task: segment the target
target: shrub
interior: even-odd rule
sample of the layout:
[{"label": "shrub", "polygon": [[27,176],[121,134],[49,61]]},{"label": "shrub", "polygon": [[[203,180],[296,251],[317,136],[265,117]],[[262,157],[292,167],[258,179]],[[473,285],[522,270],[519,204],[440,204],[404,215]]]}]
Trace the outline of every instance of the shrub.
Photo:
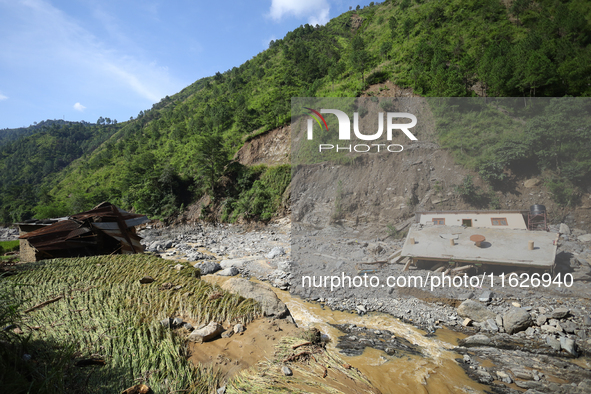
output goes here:
[{"label": "shrub", "polygon": [[[226,220],[234,221],[240,216],[249,219],[269,220],[275,215],[281,203],[282,195],[289,184],[291,180],[291,167],[288,165],[279,165],[281,166],[267,168],[260,176],[260,178],[254,181],[251,187],[245,188],[241,190],[238,200],[228,202],[226,210],[232,209],[232,216],[226,215]],[[249,183],[244,177],[243,181],[245,184]],[[251,173],[248,177],[253,176]]]},{"label": "shrub", "polygon": [[552,194],[552,198],[555,202],[561,206],[566,207],[575,205],[577,201],[579,196],[574,186],[567,180],[558,178],[554,178],[546,182],[546,185],[549,189]]}]

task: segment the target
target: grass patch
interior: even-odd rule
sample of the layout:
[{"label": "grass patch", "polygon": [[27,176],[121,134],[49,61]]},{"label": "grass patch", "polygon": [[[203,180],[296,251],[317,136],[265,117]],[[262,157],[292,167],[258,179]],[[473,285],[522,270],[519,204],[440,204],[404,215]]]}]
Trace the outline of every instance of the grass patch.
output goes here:
[{"label": "grass patch", "polygon": [[0,244],[0,254],[14,251],[19,250],[19,242],[18,240],[15,240],[11,241],[1,241]]},{"label": "grass patch", "polygon": [[[50,260],[21,266],[22,273],[0,280],[0,294],[4,294],[2,309],[22,334],[8,332],[7,345],[0,345],[0,386],[10,388],[7,393],[36,392],[59,393],[65,392],[104,393],[119,392],[140,382],[146,383],[157,393],[183,392],[192,393],[210,392],[219,386],[221,374],[209,368],[195,368],[187,359],[187,346],[180,330],[165,330],[158,321],[168,317],[177,316],[200,323],[207,323],[212,320],[247,322],[260,315],[260,308],[256,302],[222,291],[219,287],[192,277],[193,267],[187,267],[179,272],[169,267],[171,262],[147,255],[122,255]],[[103,366],[76,367],[76,362],[90,358],[104,360]],[[28,308],[61,295],[60,300],[26,314],[22,312]],[[158,290],[166,282],[184,286],[179,290]],[[155,283],[141,285],[138,280],[145,275],[155,278]],[[223,296],[212,300],[209,295],[219,291]],[[24,353],[32,356],[27,362],[23,358]]]}]

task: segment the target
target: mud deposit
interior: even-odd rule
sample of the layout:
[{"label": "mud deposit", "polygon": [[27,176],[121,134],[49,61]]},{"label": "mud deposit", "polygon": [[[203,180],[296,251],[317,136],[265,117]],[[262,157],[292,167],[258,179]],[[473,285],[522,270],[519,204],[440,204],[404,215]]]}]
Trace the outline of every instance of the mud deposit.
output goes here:
[{"label": "mud deposit", "polygon": [[[587,275],[591,253],[588,245],[563,236],[559,245],[559,269],[574,274],[576,282],[569,288],[553,286],[538,289],[504,288],[496,281],[493,288],[440,289],[418,288],[362,288],[330,290],[322,287],[302,287],[301,275],[330,275],[336,272],[357,276],[359,263],[385,259],[400,249],[402,241],[394,239],[361,238],[355,229],[337,226],[320,229],[303,229],[285,220],[250,232],[239,226],[191,226],[145,231],[149,248],[171,261],[171,270],[178,262],[186,267],[217,261],[223,270],[207,275],[203,279],[222,284],[228,279],[221,273],[234,266],[238,275],[268,286],[285,304],[299,329],[318,328],[328,341],[327,348],[364,375],[381,393],[463,393],[490,392],[515,394],[530,389],[545,393],[591,393],[591,363],[587,357],[590,348],[591,300]],[[211,348],[196,357],[202,362],[217,364],[230,376],[249,366],[258,358],[266,360],[275,344],[287,331],[278,320],[280,331],[268,321],[250,323],[242,336],[213,341]],[[480,302],[493,317],[464,326],[458,306],[467,299],[477,300],[488,292],[488,301]],[[517,308],[526,311],[530,320],[528,329],[510,334],[503,327],[503,316]],[[389,275],[410,275],[426,277],[430,272],[412,266],[407,274],[401,264],[390,264],[377,268],[376,274],[383,278]],[[567,350],[569,342],[573,345],[574,355]]]}]

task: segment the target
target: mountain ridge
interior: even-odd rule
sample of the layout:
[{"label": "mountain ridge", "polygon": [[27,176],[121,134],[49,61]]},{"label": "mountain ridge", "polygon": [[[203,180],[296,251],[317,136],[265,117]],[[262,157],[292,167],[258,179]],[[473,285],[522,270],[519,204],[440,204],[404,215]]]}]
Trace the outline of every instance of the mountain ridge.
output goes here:
[{"label": "mountain ridge", "polygon": [[[505,4],[496,0],[448,1],[443,2],[402,0],[384,2],[344,13],[322,26],[303,25],[271,43],[269,48],[238,67],[201,79],[139,114],[135,119],[119,123],[111,136],[92,150],[76,157],[64,168],[31,185],[34,190],[44,190],[43,195],[18,203],[7,191],[10,187],[23,185],[21,173],[2,184],[2,212],[20,212],[12,221],[36,215],[57,215],[86,208],[107,199],[125,208],[162,218],[179,213],[188,204],[208,194],[228,208],[230,218],[246,215],[245,209],[253,209],[258,213],[248,218],[268,217],[277,205],[278,193],[287,186],[284,182],[272,193],[265,187],[253,194],[251,189],[269,169],[228,166],[229,161],[243,145],[245,137],[256,131],[263,133],[288,124],[290,119],[290,98],[298,96],[357,97],[387,87],[389,81],[423,96],[518,96],[591,95],[590,6],[582,1],[559,2],[547,0],[535,3],[526,0]],[[488,157],[474,158],[471,169],[481,172]],[[263,212],[252,207],[256,198],[265,200]],[[207,155],[213,150],[223,152],[218,158]],[[507,170],[512,162],[497,164]],[[225,186],[217,181],[227,177]],[[573,188],[581,187],[566,179]]]}]

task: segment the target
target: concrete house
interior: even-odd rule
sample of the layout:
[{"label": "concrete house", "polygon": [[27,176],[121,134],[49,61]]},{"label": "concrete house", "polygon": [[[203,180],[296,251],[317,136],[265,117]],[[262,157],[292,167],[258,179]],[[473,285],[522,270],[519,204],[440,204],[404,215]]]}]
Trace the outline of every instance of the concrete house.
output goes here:
[{"label": "concrete house", "polygon": [[481,228],[514,229],[527,229],[526,221],[524,217],[524,212],[515,210],[496,210],[492,211],[438,211],[416,212],[416,222],[425,225],[431,224],[435,225],[458,226]]}]

